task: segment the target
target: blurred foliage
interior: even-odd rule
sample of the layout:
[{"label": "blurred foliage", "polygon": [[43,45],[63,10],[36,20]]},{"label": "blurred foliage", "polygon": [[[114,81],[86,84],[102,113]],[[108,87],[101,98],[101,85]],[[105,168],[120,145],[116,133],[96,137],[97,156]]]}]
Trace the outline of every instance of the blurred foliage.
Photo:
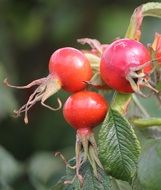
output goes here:
[{"label": "blurred foliage", "polygon": [[6,75],[6,74],[5,70],[4,65],[3,66],[0,62],[0,74],[1,72],[0,79],[1,83],[0,84],[0,106],[1,104],[0,109],[0,120],[2,120],[9,112],[11,115],[11,110],[15,109],[17,106],[17,102],[13,95],[13,92],[12,94],[11,90],[6,89],[4,85],[3,86],[3,81]]},{"label": "blurred foliage", "polygon": [[19,177],[22,172],[22,167],[19,162],[14,159],[16,158],[12,158],[14,157],[8,153],[4,148],[0,146],[0,190],[1,188],[5,190],[10,189],[9,186],[10,188],[9,184],[11,184],[15,179]]},{"label": "blurred foliage", "polygon": [[48,190],[51,186],[57,182],[58,178],[59,176],[60,178],[63,174],[63,166],[64,166],[61,161],[55,158],[53,154],[53,157],[52,154],[47,152],[39,152],[32,157],[29,163],[28,172],[28,174],[34,187],[37,189],[42,190]]},{"label": "blurred foliage", "polygon": [[140,155],[140,160],[138,166],[138,176],[140,183],[145,190],[159,190],[161,185],[161,144],[160,140],[154,140],[150,139],[144,146],[144,152],[143,150],[141,157]]},{"label": "blurred foliage", "polygon": [[[75,133],[64,121],[61,111],[54,113],[38,105],[33,108],[29,115],[30,122],[27,128],[21,118],[16,119],[11,117],[13,109],[24,103],[29,95],[31,91],[20,91],[7,88],[3,85],[3,79],[7,77],[12,84],[25,84],[37,78],[47,76],[48,72],[48,61],[51,54],[55,49],[65,46],[83,47],[76,43],[76,39],[84,37],[96,38],[103,43],[109,43],[117,37],[123,37],[126,31],[129,20],[132,13],[135,8],[142,3],[149,2],[140,0],[130,1],[114,1],[98,0],[90,1],[82,0],[78,1],[70,0],[66,1],[62,0],[0,0],[0,95],[0,189],[5,190],[33,190],[35,189],[44,190],[53,185],[58,178],[64,172],[63,162],[59,163],[59,158],[55,158],[51,153],[59,150],[63,152],[67,158],[73,157],[73,153],[75,138]],[[156,31],[161,32],[161,27],[159,19],[146,18],[143,24],[143,36],[142,40],[146,43],[151,42]],[[58,95],[64,103],[67,94],[62,91],[48,101],[51,104],[55,104]],[[149,108],[152,115],[158,116],[158,111],[155,109],[151,109],[153,102],[144,100],[143,104]],[[5,149],[9,150],[9,154]]]}]

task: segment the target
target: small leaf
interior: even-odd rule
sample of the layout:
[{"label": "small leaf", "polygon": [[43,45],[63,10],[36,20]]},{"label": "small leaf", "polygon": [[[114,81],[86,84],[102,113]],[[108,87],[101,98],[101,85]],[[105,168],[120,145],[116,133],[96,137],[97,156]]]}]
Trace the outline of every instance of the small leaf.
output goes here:
[{"label": "small leaf", "polygon": [[132,127],[126,119],[122,117],[122,115],[118,112],[112,109],[110,109],[109,113],[104,122],[99,133],[99,141],[98,146],[99,148],[100,158],[104,167],[106,171],[110,173],[113,177],[130,182],[131,180],[134,176],[136,172],[137,163],[140,151],[140,145],[139,143]]},{"label": "small leaf", "polygon": [[90,189],[101,190],[109,190],[111,189],[110,180],[109,178],[101,168],[98,168],[98,178],[97,178],[94,176],[92,168],[90,164],[88,163],[90,162],[86,162],[84,165],[84,168],[82,169],[82,173],[84,177],[84,179],[83,190],[89,190],[89,188],[90,186]]},{"label": "small leaf", "polygon": [[[75,178],[75,181],[74,179],[73,183],[65,185],[63,190],[80,190],[80,186],[79,182],[77,178]],[[67,166],[66,169],[66,174],[64,182],[65,181],[72,181],[75,176],[75,169],[72,169]],[[70,166],[75,166],[75,158],[72,159],[68,161],[70,162],[68,162]]]},{"label": "small leaf", "polygon": [[[89,190],[89,189],[94,190],[112,190],[111,188],[111,184],[109,176],[106,175],[103,169],[99,168],[97,168],[98,173],[98,177],[94,176],[92,167],[88,161],[87,161],[81,166],[80,171],[80,173],[83,177],[83,185],[81,188],[80,185],[79,181],[76,177],[75,180],[74,179],[73,183],[69,184],[63,186],[63,182],[61,181],[60,180],[57,184],[52,190]],[[63,179],[65,180],[63,181],[71,181],[75,176],[75,169],[70,169],[72,168],[67,167],[66,171],[66,175]],[[71,159],[69,162],[70,165],[73,166],[75,165],[75,159]]]},{"label": "small leaf", "polygon": [[93,76],[90,81],[87,81],[87,85],[88,83],[89,87],[93,87],[101,90],[110,90],[110,87],[106,85],[108,84],[105,84],[105,83],[102,79],[100,75],[100,72],[96,72]]},{"label": "small leaf", "polygon": [[84,54],[87,58],[88,59],[93,70],[95,73],[97,71],[98,73],[100,62],[100,58],[97,56],[91,53],[84,53]]}]

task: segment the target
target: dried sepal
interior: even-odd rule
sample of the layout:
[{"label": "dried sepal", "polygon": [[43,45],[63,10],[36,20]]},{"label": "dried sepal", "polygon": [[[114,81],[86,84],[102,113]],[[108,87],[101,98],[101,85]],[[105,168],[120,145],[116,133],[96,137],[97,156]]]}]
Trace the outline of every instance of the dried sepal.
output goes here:
[{"label": "dried sepal", "polygon": [[7,79],[4,80],[4,84],[9,87],[19,89],[27,89],[37,85],[38,86],[34,91],[29,97],[27,103],[22,106],[21,107],[20,109],[16,110],[14,110],[15,117],[18,117],[22,114],[20,113],[24,113],[24,121],[27,125],[28,121],[28,110],[35,104],[39,101],[41,102],[42,106],[46,107],[51,110],[54,111],[55,111],[59,110],[62,106],[62,104],[59,98],[57,99],[58,103],[58,105],[55,109],[55,107],[52,107],[46,104],[45,101],[59,90],[61,89],[61,84],[60,80],[56,77],[51,75],[49,75],[46,77],[35,80],[28,84],[24,86],[17,86],[9,84]]}]

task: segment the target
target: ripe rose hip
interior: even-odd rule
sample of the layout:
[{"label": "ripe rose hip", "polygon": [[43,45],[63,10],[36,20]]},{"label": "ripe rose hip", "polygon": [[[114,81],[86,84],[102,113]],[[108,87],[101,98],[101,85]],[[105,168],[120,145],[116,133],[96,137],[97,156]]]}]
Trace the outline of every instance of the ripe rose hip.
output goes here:
[{"label": "ripe rose hip", "polygon": [[81,130],[82,128],[86,128],[91,130],[93,128],[103,121],[104,118],[107,111],[107,107],[108,107],[107,103],[103,97],[99,94],[94,92],[88,91],[80,91],[82,92],[78,92],[70,96],[67,100],[64,105],[63,112],[65,118],[68,123],[74,128],[78,130]]},{"label": "ripe rose hip", "polygon": [[129,39],[120,39],[115,41],[110,45],[109,45],[103,53],[101,59],[100,68],[100,72],[103,79],[107,85],[116,90],[123,93],[131,93],[135,91],[138,92],[140,91],[140,86],[141,84],[142,86],[145,81],[145,85],[150,86],[148,85],[147,84],[147,77],[151,70],[151,65],[149,64],[151,60],[150,54],[148,50],[145,48],[143,44],[137,41]]},{"label": "ripe rose hip", "polygon": [[67,47],[68,48],[63,48],[59,49],[52,54],[50,58],[49,65],[49,73],[54,76],[56,76],[57,75],[61,82],[62,86],[63,89],[69,92],[74,92],[79,91],[85,88],[86,86],[85,81],[91,80],[90,79],[92,75],[92,71],[88,60],[81,51],[80,51],[76,49]]},{"label": "ripe rose hip", "polygon": [[[92,130],[95,127],[102,122],[108,110],[108,104],[104,98],[99,94],[94,92],[88,91],[80,91],[70,96],[66,101],[63,108],[63,112],[65,120],[74,128],[77,130],[76,141],[76,175],[82,184],[83,177],[82,179],[82,177],[79,173],[80,166],[88,159],[86,158],[92,158],[89,160],[92,166],[94,174],[97,176],[96,163],[99,167],[103,167],[102,166],[98,158],[97,147]],[[83,153],[85,154],[80,154]]]},{"label": "ripe rose hip", "polygon": [[28,111],[36,102],[41,101],[41,104],[46,107],[52,110],[57,110],[61,108],[61,102],[58,97],[58,101],[59,105],[56,109],[44,103],[48,98],[54,94],[59,90],[62,88],[68,92],[72,92],[71,93],[82,90],[86,88],[86,84],[85,81],[87,81],[91,79],[92,75],[92,70],[89,62],[85,55],[80,51],[74,48],[68,47],[64,47],[66,48],[61,48],[55,51],[51,56],[49,62],[49,75],[46,77],[36,80],[25,86],[16,86],[10,85],[7,81],[7,79],[4,81],[6,85],[15,88],[21,88],[19,89],[29,88],[35,85],[39,85],[38,86],[35,91],[31,94],[26,104],[21,107],[18,111],[14,111],[17,117],[18,116],[23,112],[25,112],[25,116],[24,119],[25,123],[28,123],[28,118],[27,113]]},{"label": "ripe rose hip", "polygon": [[158,51],[156,55],[156,57],[158,60],[159,64],[161,64],[161,51]]}]

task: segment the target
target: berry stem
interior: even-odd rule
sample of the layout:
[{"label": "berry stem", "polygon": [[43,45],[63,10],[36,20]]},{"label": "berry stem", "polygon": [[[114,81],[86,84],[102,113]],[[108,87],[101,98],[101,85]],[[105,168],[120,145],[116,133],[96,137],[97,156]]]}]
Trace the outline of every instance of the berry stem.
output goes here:
[{"label": "berry stem", "polygon": [[112,104],[111,102],[111,107],[116,110],[120,113],[124,115],[127,111],[127,108],[131,100],[131,94],[124,94],[116,92],[115,93],[113,97]]}]

